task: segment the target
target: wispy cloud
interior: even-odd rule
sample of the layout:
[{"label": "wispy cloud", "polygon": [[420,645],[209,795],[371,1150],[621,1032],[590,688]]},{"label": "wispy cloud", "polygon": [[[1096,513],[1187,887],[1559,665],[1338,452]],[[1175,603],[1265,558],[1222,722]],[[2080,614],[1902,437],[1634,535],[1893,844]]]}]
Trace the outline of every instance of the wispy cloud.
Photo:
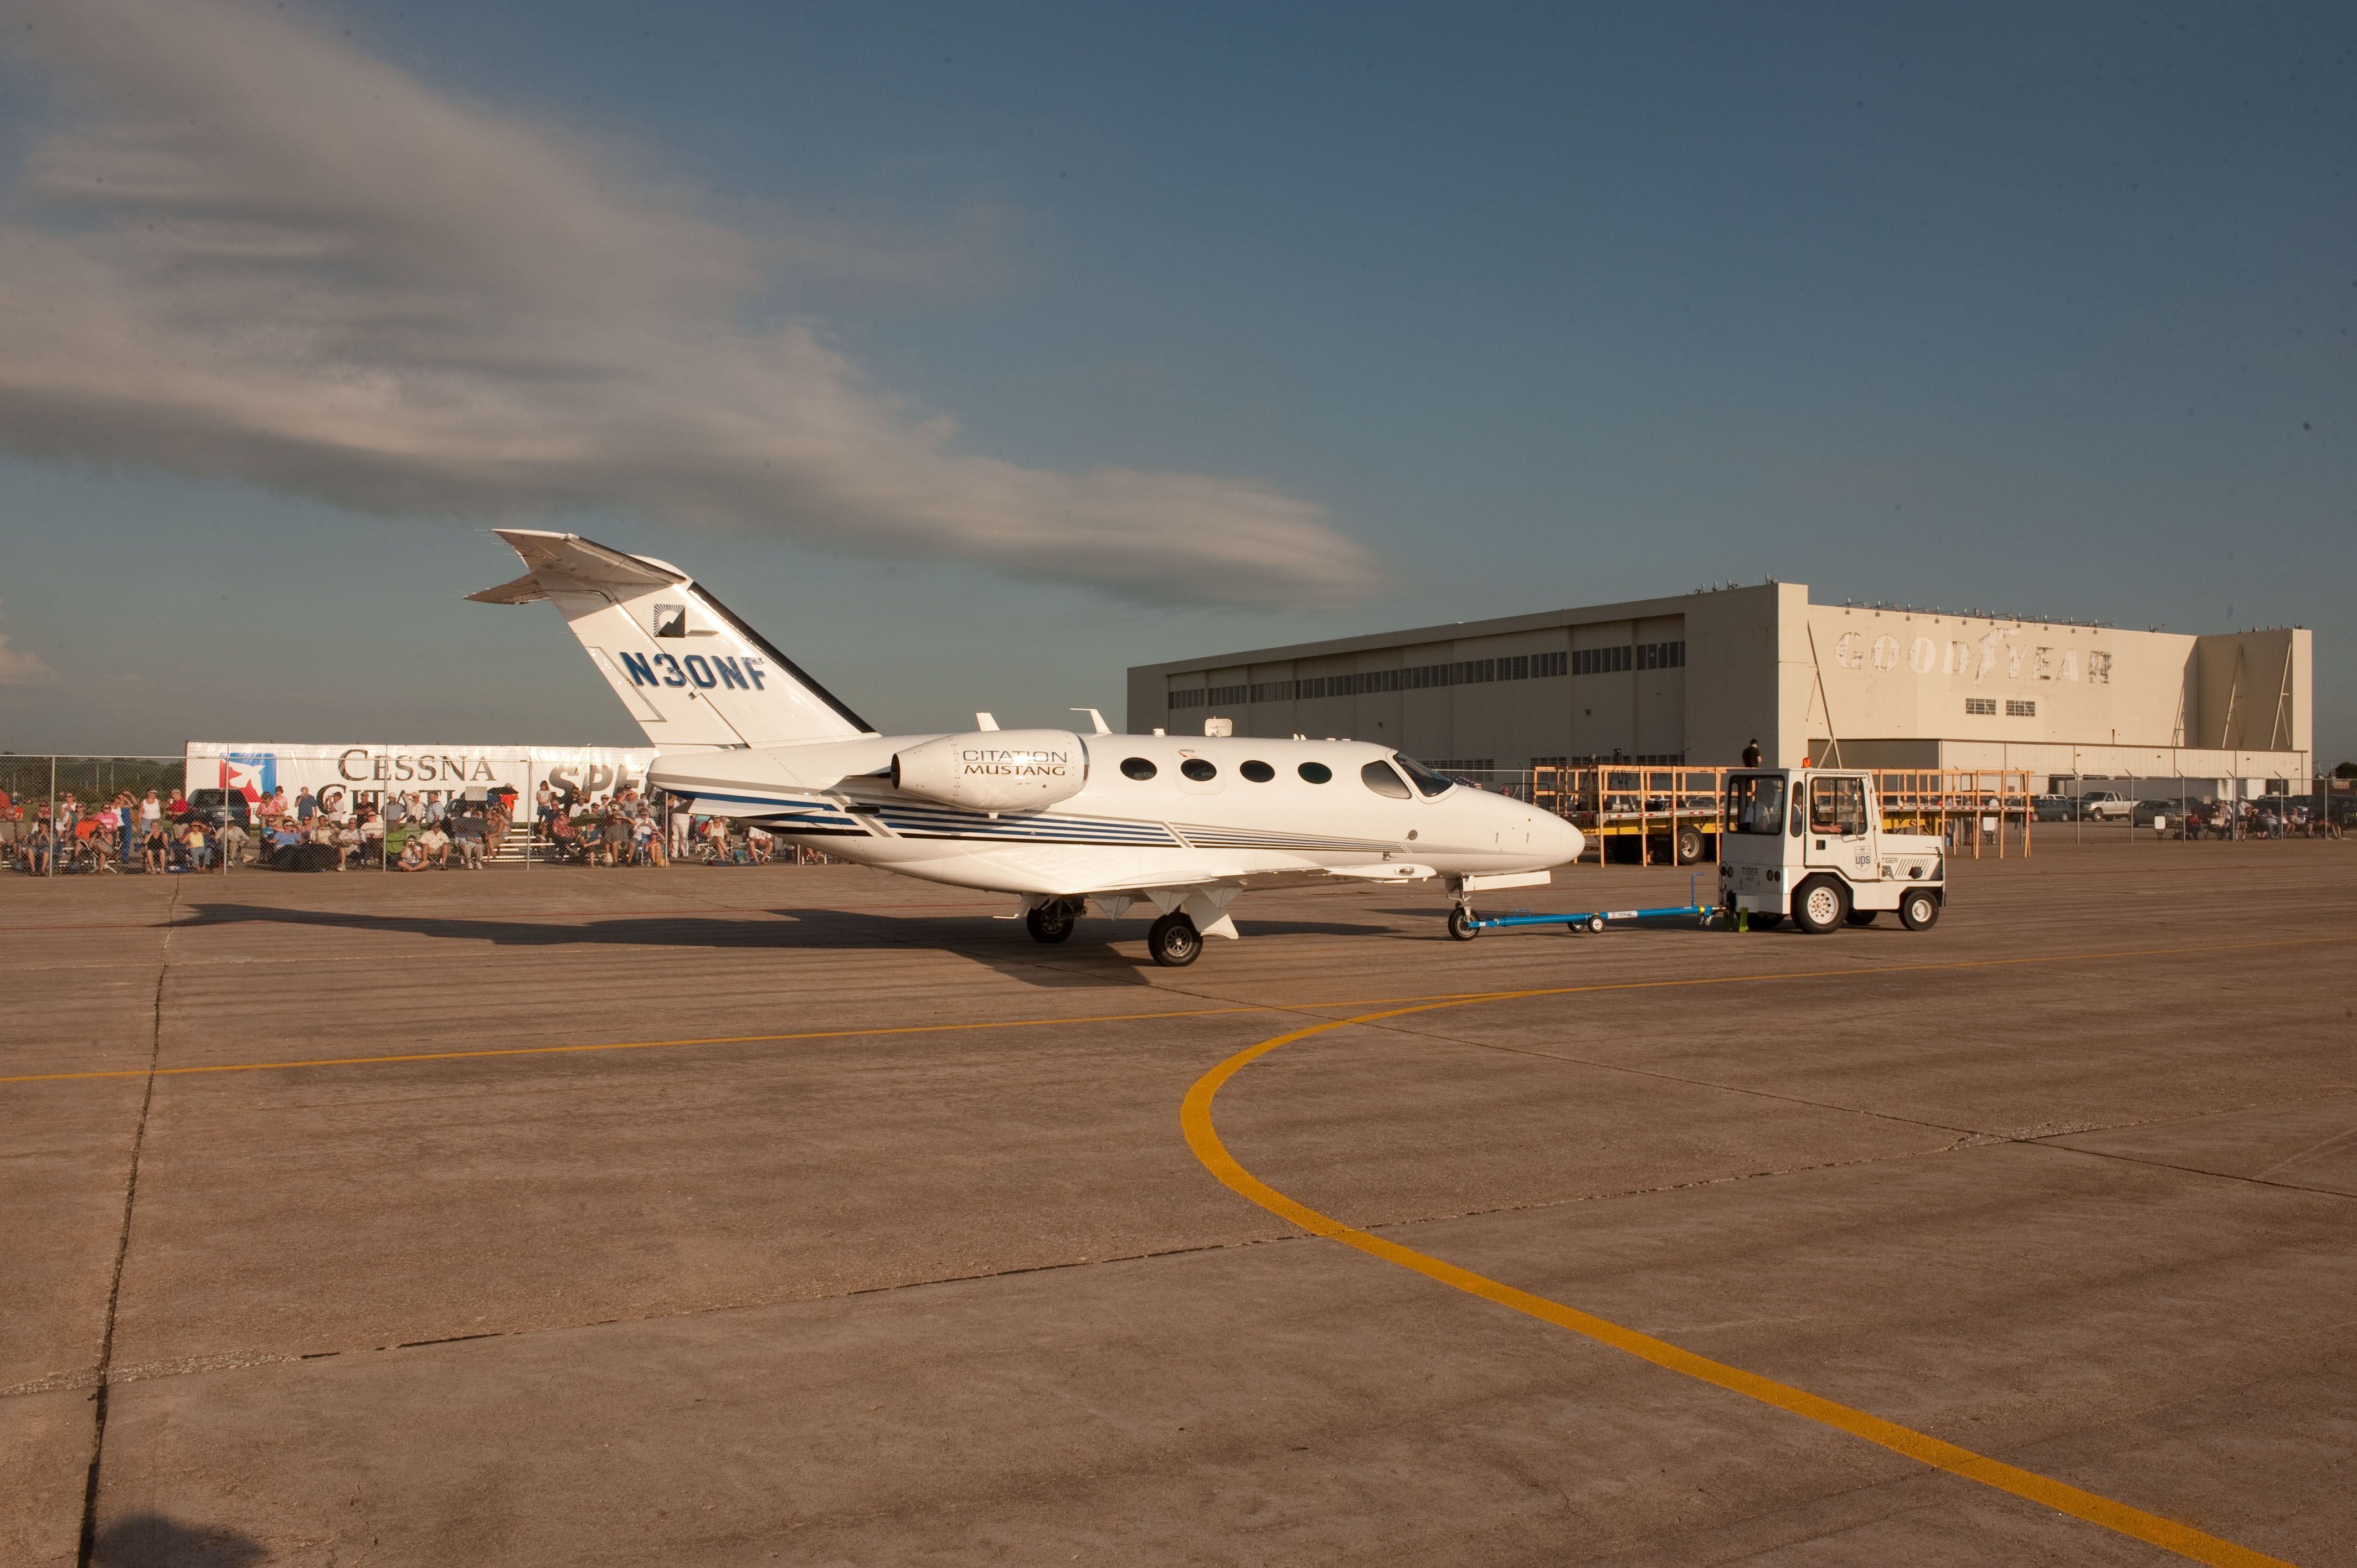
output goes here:
[{"label": "wispy cloud", "polygon": [[1375,565],[1310,502],[1246,478],[1103,468],[1077,474],[1040,470],[961,449],[954,423],[883,392],[808,318],[754,319],[756,301],[823,296],[830,286],[934,287],[988,245],[995,215],[978,209],[931,244],[892,245],[858,228],[729,209],[585,134],[436,91],[306,20],[234,0],[32,0],[9,6],[9,38],[54,81],[58,117],[33,144],[0,221],[0,442],[19,452],[224,475],[377,512],[513,516],[616,505],[671,521],[780,535],[866,555],[977,562],[1027,578],[1092,585],[1140,601],[1275,606],[1342,602],[1373,586]]}]

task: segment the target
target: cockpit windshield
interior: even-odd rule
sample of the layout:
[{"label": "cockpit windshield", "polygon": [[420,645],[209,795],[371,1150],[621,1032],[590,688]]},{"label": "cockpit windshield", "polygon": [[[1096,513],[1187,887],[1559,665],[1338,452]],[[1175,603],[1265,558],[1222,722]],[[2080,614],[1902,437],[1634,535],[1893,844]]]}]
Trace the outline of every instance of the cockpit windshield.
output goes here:
[{"label": "cockpit windshield", "polygon": [[1403,754],[1394,754],[1394,757],[1401,768],[1405,771],[1419,791],[1427,798],[1437,798],[1456,787],[1454,781],[1434,771]]}]

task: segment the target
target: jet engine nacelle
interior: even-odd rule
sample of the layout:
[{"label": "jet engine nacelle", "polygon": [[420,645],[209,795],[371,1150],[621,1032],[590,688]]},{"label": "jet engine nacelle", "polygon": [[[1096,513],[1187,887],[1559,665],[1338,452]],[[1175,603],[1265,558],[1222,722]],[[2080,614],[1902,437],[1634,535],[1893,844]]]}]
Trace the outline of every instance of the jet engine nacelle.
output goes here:
[{"label": "jet engine nacelle", "polygon": [[935,801],[993,812],[1042,807],[1078,794],[1086,780],[1086,751],[1076,733],[1049,730],[974,731],[944,736],[900,750],[891,757],[891,780],[896,789]]}]

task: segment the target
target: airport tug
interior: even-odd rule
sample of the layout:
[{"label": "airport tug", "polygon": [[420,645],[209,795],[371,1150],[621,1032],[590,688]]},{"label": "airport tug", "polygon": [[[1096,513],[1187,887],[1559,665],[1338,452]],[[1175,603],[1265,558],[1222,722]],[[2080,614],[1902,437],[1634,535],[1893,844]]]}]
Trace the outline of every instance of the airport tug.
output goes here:
[{"label": "airport tug", "polygon": [[1845,925],[1869,926],[1881,911],[1896,911],[1906,929],[1921,931],[1936,922],[1944,898],[1944,859],[1941,840],[1934,835],[1887,832],[1872,778],[1866,773],[1818,768],[1743,770],[1727,776],[1724,832],[1719,838],[1720,907],[1731,920],[1739,913],[1755,928],[1774,928],[1789,915],[1803,931],[1824,935]]}]

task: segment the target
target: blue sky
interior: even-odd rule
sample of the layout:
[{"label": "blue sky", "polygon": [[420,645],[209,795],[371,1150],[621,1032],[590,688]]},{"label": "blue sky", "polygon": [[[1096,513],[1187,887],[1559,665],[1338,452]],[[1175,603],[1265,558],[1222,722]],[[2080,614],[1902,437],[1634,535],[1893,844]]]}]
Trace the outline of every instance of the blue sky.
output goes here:
[{"label": "blue sky", "polygon": [[950,726],[982,706],[1014,724],[1120,703],[1125,667],[1197,652],[1782,576],[1847,596],[2202,630],[2295,622],[2317,628],[2319,757],[2357,755],[2350,552],[2357,510],[2357,14],[2345,6],[2225,8],[1105,7],[344,4],[272,8],[111,0],[72,12],[35,3],[0,86],[0,746],[174,750],[185,736],[632,739],[629,722],[547,612],[467,605],[457,596],[512,575],[491,523],[563,526],[683,564],[886,729]]}]

